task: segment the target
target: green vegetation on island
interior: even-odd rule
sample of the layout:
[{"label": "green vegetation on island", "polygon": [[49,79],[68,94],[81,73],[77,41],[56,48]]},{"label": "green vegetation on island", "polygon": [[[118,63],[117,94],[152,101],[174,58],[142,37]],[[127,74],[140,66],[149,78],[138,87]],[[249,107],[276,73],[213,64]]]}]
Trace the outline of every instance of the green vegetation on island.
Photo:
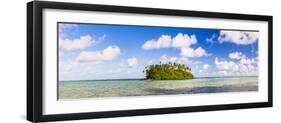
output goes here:
[{"label": "green vegetation on island", "polygon": [[180,80],[193,79],[194,77],[192,73],[191,72],[191,68],[188,67],[183,64],[172,63],[170,62],[166,64],[162,64],[160,61],[160,64],[155,64],[147,66],[143,72],[147,73],[146,74],[146,79],[153,80]]}]

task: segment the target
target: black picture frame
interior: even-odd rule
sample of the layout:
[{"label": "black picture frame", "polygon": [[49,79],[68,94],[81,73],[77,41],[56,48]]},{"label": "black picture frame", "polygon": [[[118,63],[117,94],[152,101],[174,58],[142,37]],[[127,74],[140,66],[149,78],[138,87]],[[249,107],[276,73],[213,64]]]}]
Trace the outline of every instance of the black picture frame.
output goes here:
[{"label": "black picture frame", "polygon": [[[91,119],[97,118],[118,117],[130,116],[163,114],[178,113],[193,112],[208,111],[219,110],[242,109],[248,108],[271,107],[273,106],[273,89],[272,91],[273,84],[272,80],[273,76],[272,72],[273,56],[273,52],[272,48],[273,44],[273,16],[240,14],[224,13],[211,12],[191,11],[180,10],[162,9],[150,8],[130,7],[120,6],[98,5],[88,4],[72,3],[54,2],[38,1],[34,1],[27,3],[27,120],[34,122],[59,121],[68,120]],[[84,112],[78,113],[47,115],[43,115],[43,95],[42,88],[43,90],[42,77],[43,72],[42,61],[43,54],[42,47],[43,43],[42,42],[42,27],[43,29],[42,22],[43,14],[42,10],[46,8],[55,9],[77,10],[94,11],[108,12],[131,13],[145,14],[156,15],[163,15],[189,17],[219,18],[226,19],[245,20],[249,20],[264,21],[268,22],[268,92],[268,101],[264,102],[250,103],[233,104],[215,105],[183,107],[171,107],[152,109],[124,110],[120,111],[93,112],[87,113]]]}]

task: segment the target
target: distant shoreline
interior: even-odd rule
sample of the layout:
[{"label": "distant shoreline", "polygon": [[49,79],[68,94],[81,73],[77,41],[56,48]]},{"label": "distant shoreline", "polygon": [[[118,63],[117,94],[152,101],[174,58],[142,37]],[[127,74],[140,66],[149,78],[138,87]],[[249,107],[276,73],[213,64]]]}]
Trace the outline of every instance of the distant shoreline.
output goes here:
[{"label": "distant shoreline", "polygon": [[[128,80],[148,80],[144,78],[125,78],[123,79],[100,79],[86,80],[59,80],[59,82],[74,81],[113,81]],[[201,79],[216,78],[239,78],[254,77],[259,77],[257,76],[221,76],[219,77],[196,77],[193,79]],[[159,81],[163,81],[161,80],[156,80]],[[173,80],[176,81],[178,80]]]}]

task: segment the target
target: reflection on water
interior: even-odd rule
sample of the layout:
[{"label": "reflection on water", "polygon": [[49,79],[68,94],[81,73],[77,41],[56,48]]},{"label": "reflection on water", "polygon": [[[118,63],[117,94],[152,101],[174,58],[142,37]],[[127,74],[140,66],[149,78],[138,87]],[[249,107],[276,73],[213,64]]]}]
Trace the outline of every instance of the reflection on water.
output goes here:
[{"label": "reflection on water", "polygon": [[227,77],[223,78],[199,78],[191,80],[166,80],[156,81],[135,79],[125,80],[98,80],[76,81],[59,81],[59,99],[73,99],[86,98],[109,97],[113,97],[136,96],[159,95],[191,94],[202,93],[212,93],[233,92],[258,91],[258,77]]}]

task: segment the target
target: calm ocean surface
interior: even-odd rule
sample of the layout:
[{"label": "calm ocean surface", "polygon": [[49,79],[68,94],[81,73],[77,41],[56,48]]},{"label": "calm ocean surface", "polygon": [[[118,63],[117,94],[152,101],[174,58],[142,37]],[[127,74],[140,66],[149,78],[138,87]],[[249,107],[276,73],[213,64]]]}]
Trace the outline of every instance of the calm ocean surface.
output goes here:
[{"label": "calm ocean surface", "polygon": [[140,96],[155,95],[166,95],[185,94],[208,93],[236,92],[253,91],[258,91],[258,77],[226,77],[222,78],[222,77],[217,78],[213,77],[211,78],[198,78],[190,80],[165,80],[157,81],[134,79],[112,80],[99,80],[63,81],[59,81],[59,99],[73,99],[90,98],[113,97]]}]

